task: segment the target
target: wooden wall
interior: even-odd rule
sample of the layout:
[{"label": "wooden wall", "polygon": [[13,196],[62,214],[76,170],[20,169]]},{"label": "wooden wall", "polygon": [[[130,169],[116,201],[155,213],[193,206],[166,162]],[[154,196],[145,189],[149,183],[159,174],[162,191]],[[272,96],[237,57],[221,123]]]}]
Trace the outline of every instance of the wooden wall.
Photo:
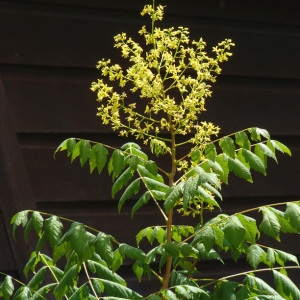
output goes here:
[{"label": "wooden wall", "polygon": [[[125,207],[121,216],[117,214],[116,202],[111,199],[109,187],[110,179],[88,174],[88,168],[80,169],[77,163],[70,164],[64,155],[60,154],[53,161],[53,152],[63,139],[73,136],[88,138],[106,143],[121,144],[109,128],[102,126],[99,118],[95,116],[97,104],[93,93],[89,90],[91,82],[96,80],[99,75],[94,66],[103,57],[117,56],[112,37],[119,32],[130,32],[134,37],[142,24],[149,20],[140,18],[139,12],[147,0],[119,0],[107,1],[97,0],[0,0],[0,137],[0,238],[2,242],[0,253],[0,270],[21,276],[21,271],[31,247],[21,247],[12,240],[9,222],[12,215],[21,209],[29,208],[45,211],[78,220],[114,235],[121,241],[134,242],[134,235],[138,229],[161,221],[155,210],[151,205],[137,213],[133,221],[130,217],[130,207]],[[215,87],[213,97],[207,105],[208,111],[203,117],[220,125],[224,135],[253,125],[268,129],[272,136],[287,144],[293,152],[292,158],[279,155],[279,165],[270,163],[268,177],[257,175],[253,184],[245,183],[238,179],[232,178],[230,187],[224,187],[224,211],[229,213],[238,208],[242,209],[267,203],[299,199],[300,147],[299,117],[300,113],[300,34],[299,1],[274,1],[202,0],[165,0],[161,3],[167,4],[164,26],[188,26],[194,38],[204,37],[210,47],[225,38],[232,38],[236,44],[233,57],[223,67],[223,73]],[[300,241],[295,242],[294,237],[290,237],[282,243],[286,249],[300,255]],[[207,267],[211,276],[225,274],[220,266],[209,263]],[[244,265],[241,261],[235,268],[241,271]],[[145,291],[150,285],[146,283],[139,288]],[[123,273],[130,277],[130,265]]]}]

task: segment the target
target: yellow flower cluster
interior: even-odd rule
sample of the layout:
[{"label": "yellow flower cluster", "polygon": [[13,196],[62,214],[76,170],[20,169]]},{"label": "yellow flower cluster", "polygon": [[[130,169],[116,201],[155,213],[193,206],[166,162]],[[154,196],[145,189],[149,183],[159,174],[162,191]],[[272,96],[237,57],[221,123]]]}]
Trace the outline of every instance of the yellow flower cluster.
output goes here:
[{"label": "yellow flower cluster", "polygon": [[[124,32],[115,36],[115,47],[121,50],[121,55],[124,59],[129,60],[129,68],[123,69],[119,64],[112,64],[110,60],[100,60],[97,66],[103,78],[106,77],[112,84],[108,85],[102,78],[92,84],[92,90],[97,92],[98,100],[101,104],[98,108],[98,115],[102,120],[103,124],[109,124],[123,136],[133,135],[138,139],[143,139],[145,143],[154,140],[152,144],[165,145],[165,152],[169,152],[168,143],[172,143],[173,139],[165,134],[187,136],[185,143],[191,143],[198,147],[210,141],[210,136],[218,134],[219,128],[210,123],[203,122],[199,124],[199,116],[205,109],[205,100],[212,95],[210,82],[215,82],[217,76],[221,71],[219,63],[227,60],[231,55],[230,48],[234,45],[230,39],[225,40],[212,49],[216,57],[209,57],[205,50],[206,44],[202,39],[190,42],[188,28],[183,27],[163,29],[154,26],[155,21],[163,19],[164,6],[154,7],[146,4],[141,14],[150,16],[152,20],[152,28],[150,33],[144,25],[138,33],[145,39],[144,49]],[[128,97],[128,92],[137,93],[139,100],[134,100],[133,96]],[[126,86],[127,92],[122,91]]]}]

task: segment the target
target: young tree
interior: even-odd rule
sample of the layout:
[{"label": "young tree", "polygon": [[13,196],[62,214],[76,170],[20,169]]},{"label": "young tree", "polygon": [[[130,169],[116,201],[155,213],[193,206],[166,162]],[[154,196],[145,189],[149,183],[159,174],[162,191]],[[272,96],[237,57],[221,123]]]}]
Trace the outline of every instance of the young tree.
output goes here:
[{"label": "young tree", "polygon": [[[12,218],[14,232],[19,225],[25,227],[25,240],[31,231],[35,231],[38,238],[36,247],[24,269],[25,276],[30,276],[28,283],[16,288],[11,277],[7,276],[0,288],[0,295],[5,299],[45,299],[51,295],[58,299],[280,299],[300,299],[300,291],[288,276],[286,262],[292,262],[298,268],[298,259],[293,255],[258,242],[260,235],[265,234],[279,241],[280,233],[300,233],[300,203],[294,202],[259,207],[229,215],[221,213],[210,220],[205,212],[220,208],[221,186],[228,183],[228,174],[232,173],[247,181],[252,182],[251,170],[266,174],[268,158],[276,159],[277,150],[291,155],[290,150],[283,144],[271,138],[266,130],[253,127],[219,138],[220,127],[202,120],[206,100],[212,95],[211,85],[221,71],[220,64],[229,59],[233,42],[227,38],[212,49],[213,55],[209,56],[205,50],[206,44],[202,39],[190,41],[188,28],[183,27],[162,29],[155,24],[163,18],[164,6],[155,6],[154,0],[152,5],[145,5],[141,15],[149,15],[151,19],[150,31],[144,25],[139,32],[145,43],[143,47],[124,33],[115,36],[115,46],[129,65],[126,69],[103,58],[97,65],[102,78],[92,84],[92,90],[97,93],[99,103],[98,114],[102,121],[124,137],[134,137],[145,145],[143,149],[137,143],[129,142],[116,149],[106,144],[75,138],[66,139],[55,152],[65,151],[72,161],[79,158],[81,166],[88,162],[91,170],[101,173],[106,165],[112,180],[112,198],[118,196],[118,211],[120,212],[125,202],[137,195],[131,211],[132,215],[150,201],[154,202],[163,222],[143,229],[136,236],[137,246],[119,242],[114,237],[71,220],[70,229],[63,229],[63,218],[35,211],[21,211]],[[243,255],[253,270],[223,278],[209,279],[200,271],[202,260],[222,260],[222,254],[229,251],[236,262]],[[117,273],[126,258],[132,260],[134,273],[139,281],[144,275],[153,280],[159,280],[162,288],[150,295],[142,295],[127,287],[125,280]],[[173,224],[173,211],[196,218],[198,224]],[[147,149],[155,155],[164,157],[164,164],[169,163],[167,168],[148,158]],[[259,278],[260,271],[271,272],[274,278],[274,285]],[[146,252],[139,248],[140,242],[145,239],[152,245],[151,250]],[[247,214],[256,210],[262,214],[262,220],[258,221]],[[52,251],[51,255],[44,254],[42,250],[46,242],[50,244]],[[132,100],[131,93],[138,94],[138,101]],[[260,264],[266,265],[263,269],[257,269]],[[159,271],[153,266],[157,261]],[[47,280],[47,273],[53,279]]]}]

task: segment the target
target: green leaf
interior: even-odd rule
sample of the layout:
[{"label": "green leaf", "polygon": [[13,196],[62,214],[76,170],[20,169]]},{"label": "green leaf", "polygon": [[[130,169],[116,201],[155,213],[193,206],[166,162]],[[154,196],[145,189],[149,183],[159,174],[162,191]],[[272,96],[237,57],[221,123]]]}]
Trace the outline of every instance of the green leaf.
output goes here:
[{"label": "green leaf", "polygon": [[158,172],[158,168],[156,163],[154,161],[150,160],[148,161],[146,161],[145,166],[145,167],[152,175],[157,176]]},{"label": "green leaf", "polygon": [[289,202],[291,203],[287,203],[286,210],[284,214],[284,218],[289,221],[290,225],[294,228],[295,231],[299,233],[300,231],[300,207],[298,203],[297,203]]},{"label": "green leaf", "polygon": [[249,170],[241,161],[236,158],[234,158],[228,157],[228,166],[229,170],[234,172],[235,175],[252,183],[253,182],[251,174]]},{"label": "green leaf", "polygon": [[108,171],[109,175],[113,175],[112,176],[113,181],[119,176],[126,166],[124,155],[124,154],[121,150],[117,149],[115,149],[108,163]]},{"label": "green leaf", "polygon": [[250,143],[247,135],[244,131],[240,131],[235,134],[235,140],[236,144],[240,146],[241,148],[245,149],[250,150],[251,143],[250,145]]},{"label": "green leaf", "polygon": [[161,182],[156,180],[149,177],[143,177],[142,179],[144,183],[147,188],[147,189],[152,190],[156,190],[164,192],[168,192],[166,191],[170,188],[168,186]]},{"label": "green leaf", "polygon": [[48,268],[49,267],[42,267],[36,272],[29,282],[28,281],[27,287],[33,290],[37,290],[42,282],[45,280],[46,272]]},{"label": "green leaf", "polygon": [[66,144],[67,156],[71,156],[76,146],[76,142],[75,138],[69,138],[66,142]]},{"label": "green leaf", "polygon": [[217,154],[215,145],[212,143],[210,143],[205,146],[205,155],[209,160],[214,161],[215,161]]},{"label": "green leaf", "polygon": [[62,224],[57,216],[52,216],[48,218],[47,218],[44,223],[44,232],[43,237],[44,235],[47,239],[52,248],[52,250],[59,240],[61,238],[63,225]]},{"label": "green leaf", "polygon": [[76,144],[76,139],[74,138],[69,138],[62,142],[57,148],[54,154],[54,158],[55,156],[55,155],[58,151],[62,151],[66,150],[67,152],[67,156],[69,157],[73,152],[75,148]]},{"label": "green leaf", "polygon": [[170,187],[166,194],[166,199],[164,203],[164,207],[167,213],[170,211],[179,200],[182,196],[182,187],[184,186],[184,182],[181,182],[175,186]]},{"label": "green leaf", "polygon": [[180,243],[179,248],[180,252],[184,258],[188,257],[192,257],[197,258],[198,251],[189,244],[185,243]]},{"label": "green leaf", "polygon": [[[270,295],[274,296],[274,299],[279,299],[276,297],[280,297],[280,295],[269,285],[263,280],[251,274],[247,275],[246,274],[246,278],[244,282],[245,285],[251,287],[249,288],[254,289],[260,291],[260,295],[261,293],[263,294]],[[284,300],[283,298],[282,300]]]},{"label": "green leaf", "polygon": [[125,186],[126,186],[129,181],[133,176],[132,170],[129,166],[117,179],[114,183],[112,187],[112,191],[111,191],[113,199],[114,197],[118,191],[119,191]]},{"label": "green leaf", "polygon": [[114,272],[120,268],[121,265],[122,267],[123,261],[123,257],[120,252],[118,248],[117,250],[114,251],[114,255],[111,269],[112,269],[113,273]]},{"label": "green leaf", "polygon": [[270,139],[270,136],[267,130],[256,127],[253,127],[248,129],[251,135],[251,139],[256,142],[261,140],[261,136],[262,136],[268,140]]},{"label": "green leaf", "polygon": [[[214,187],[208,183],[207,182],[201,185],[207,190],[210,191],[210,192],[218,197],[222,200],[222,196],[220,192]],[[218,202],[216,206],[220,208],[219,203],[218,205]],[[207,198],[209,198],[210,199],[214,197],[211,196]]]},{"label": "green leaf", "polygon": [[114,299],[111,297],[120,297],[126,299],[138,300],[143,299],[143,297],[137,293],[130,289],[120,284],[110,281],[102,279],[100,279],[100,280],[104,286],[104,289],[107,294],[110,295],[110,299]]},{"label": "green leaf", "polygon": [[96,167],[97,167],[98,173],[100,174],[106,164],[107,161],[108,151],[103,144],[97,144],[93,146],[90,153],[90,158],[89,162],[90,166],[90,172],[91,174]]},{"label": "green leaf", "polygon": [[32,295],[32,293],[30,289],[29,288],[25,286],[21,286],[16,292],[14,295],[14,300],[18,300],[31,299]]},{"label": "green leaf", "polygon": [[109,267],[111,267],[114,257],[114,255],[112,243],[112,238],[111,236],[101,232],[99,232],[94,240],[93,240],[92,244],[95,248],[95,252],[100,255],[101,258],[106,262]]},{"label": "green leaf", "polygon": [[[56,287],[57,283],[51,283],[49,284],[43,285],[41,288],[34,292],[34,293],[31,299],[29,300],[43,300],[47,299],[47,294],[51,291]],[[70,297],[69,300],[71,299]]]},{"label": "green leaf", "polygon": [[192,170],[199,176],[195,178],[197,178],[197,184],[199,185],[208,182],[212,183],[215,186],[220,189],[221,187],[218,176],[215,174],[211,172],[206,172],[201,166],[197,166]]},{"label": "green leaf", "polygon": [[216,174],[220,175],[219,174],[225,175],[224,174],[223,170],[221,166],[216,160],[214,161],[208,159],[200,164],[200,165],[206,173],[207,172],[211,172],[213,170]]},{"label": "green leaf", "polygon": [[148,227],[146,228],[145,228],[139,231],[139,232],[136,236],[137,245],[139,245],[142,239],[145,237],[149,236],[149,231],[151,236],[153,230],[152,227]]},{"label": "green leaf", "polygon": [[276,253],[274,249],[272,248],[268,248],[265,262],[270,268],[273,268],[275,264],[276,260],[275,257],[276,259]]},{"label": "green leaf", "polygon": [[288,154],[290,157],[292,154],[289,148],[283,144],[278,141],[274,140],[270,140],[270,141],[274,148],[280,151],[280,152]]},{"label": "green leaf", "polygon": [[164,297],[161,299],[172,300],[179,300],[176,296],[176,294],[170,290],[164,290],[163,289],[162,294]]},{"label": "green leaf", "polygon": [[224,137],[219,140],[219,144],[223,152],[224,153],[230,157],[233,158],[235,157],[235,147],[233,139],[227,136]]},{"label": "green leaf", "polygon": [[72,287],[76,286],[80,269],[77,265],[75,265],[69,269],[64,275],[55,288],[53,292],[54,295],[57,300],[61,300],[67,293],[71,289],[72,291]]},{"label": "green leaf", "polygon": [[215,243],[220,249],[223,249],[224,234],[223,230],[220,229],[217,225],[213,225],[212,227],[214,231]]},{"label": "green leaf", "polygon": [[57,243],[53,250],[52,255],[54,262],[57,262],[60,258],[64,256],[68,257],[73,249],[70,241],[65,240],[64,235],[61,240]]},{"label": "green leaf", "polygon": [[219,179],[226,184],[228,184],[228,179],[229,171],[228,164],[228,160],[226,155],[220,154],[216,159],[216,161],[222,169],[222,172],[215,170],[216,174],[220,175],[219,176]]},{"label": "green leaf", "polygon": [[270,210],[274,212],[280,224],[280,230],[284,233],[295,233],[295,229],[293,228],[288,220],[286,220],[285,215],[285,213],[280,210],[273,208],[275,207],[270,207]]},{"label": "green leaf", "polygon": [[83,285],[72,294],[68,299],[71,300],[90,300],[90,291],[87,285]]},{"label": "green leaf", "polygon": [[150,192],[148,191],[146,191],[139,199],[133,207],[131,211],[131,217],[133,217],[133,216],[137,210],[143,206],[143,205],[147,204],[150,198]]},{"label": "green leaf", "polygon": [[158,175],[155,175],[152,173],[146,167],[141,164],[139,164],[138,167],[139,176],[141,177],[150,178],[163,184],[164,182],[164,181],[161,175],[157,174]]},{"label": "green leaf", "polygon": [[262,152],[267,156],[273,158],[277,163],[277,159],[274,153],[271,148],[267,145],[263,143],[259,143],[258,145]]},{"label": "green leaf", "polygon": [[269,140],[270,138],[270,136],[267,130],[259,128],[256,128],[256,130],[257,134],[262,136],[266,139]]},{"label": "green leaf", "polygon": [[250,151],[245,149],[243,149],[242,153],[247,163],[249,163],[250,167],[254,169],[254,170],[263,174],[266,175],[266,170],[263,162],[260,157],[257,156],[257,155]]},{"label": "green leaf", "polygon": [[259,141],[260,141],[260,136],[257,132],[255,127],[251,127],[253,128],[249,128],[248,131],[250,132],[250,136],[252,140],[256,142]]},{"label": "green leaf", "polygon": [[286,276],[280,272],[273,270],[274,280],[275,286],[276,284],[276,289],[280,295],[286,299],[300,300],[300,292],[298,288],[292,281],[288,276]]},{"label": "green leaf", "polygon": [[28,275],[29,271],[35,272],[35,268],[36,266],[40,261],[40,255],[38,255],[36,251],[35,251],[31,253],[30,257],[25,266],[23,270],[23,272],[26,278]]},{"label": "green leaf", "polygon": [[88,268],[92,273],[97,275],[98,277],[99,278],[111,281],[124,285],[126,285],[126,283],[124,279],[105,266],[97,262],[90,260],[87,261],[87,266]]},{"label": "green leaf", "polygon": [[284,266],[286,262],[291,261],[289,262],[294,262],[295,264],[299,266],[299,263],[297,257],[294,255],[277,249],[275,251],[275,257],[277,262],[282,266]]},{"label": "green leaf", "polygon": [[89,250],[89,238],[87,234],[83,224],[78,222],[73,222],[68,232],[68,237],[71,242],[73,248],[78,256],[79,262],[81,264],[89,258],[90,251]]},{"label": "green leaf", "polygon": [[242,225],[245,229],[245,240],[250,242],[252,244],[256,243],[256,240],[260,233],[258,229],[256,224],[256,220],[250,217],[246,216],[242,214],[238,214],[236,215],[240,221]]},{"label": "green leaf", "polygon": [[238,286],[238,284],[237,282],[227,281],[219,281],[215,287],[215,290],[212,299],[215,300],[236,300],[235,291],[235,290]]},{"label": "green leaf", "polygon": [[131,195],[137,194],[140,188],[140,178],[138,178],[131,182],[125,190],[120,199],[118,203],[118,210],[119,214],[122,207],[126,200],[130,199],[133,196]]},{"label": "green leaf", "polygon": [[230,242],[231,250],[236,249],[238,249],[239,245],[244,241],[246,231],[239,219],[235,216],[231,216],[228,220],[224,228],[224,230],[225,238]]},{"label": "green leaf", "polygon": [[194,162],[192,163],[197,163],[199,162],[202,155],[201,151],[198,149],[194,149],[193,151],[192,149],[191,156],[191,160]]},{"label": "green leaf", "polygon": [[200,231],[195,237],[192,243],[192,245],[194,245],[199,242],[201,241],[204,245],[205,246],[205,250],[208,252],[211,250],[215,243],[215,232],[213,228],[209,225],[208,225],[204,227],[206,228],[201,229]]},{"label": "green leaf", "polygon": [[13,224],[13,235],[15,239],[15,232],[17,227],[21,225],[24,227],[25,227],[28,221],[28,214],[29,210],[27,210],[19,212],[12,217],[10,224]]},{"label": "green leaf", "polygon": [[268,207],[261,207],[260,211],[261,210],[263,215],[263,219],[259,227],[264,233],[274,238],[278,241],[280,241],[280,235],[279,237],[280,227],[281,227],[276,215],[275,214],[275,213],[271,211]]},{"label": "green leaf", "polygon": [[71,161],[73,161],[78,155],[79,157],[81,166],[83,166],[86,162],[90,156],[91,146],[88,140],[80,140],[76,145],[73,150],[72,153]]},{"label": "green leaf", "polygon": [[2,283],[0,287],[0,295],[2,294],[4,299],[7,300],[11,297],[14,291],[14,286],[12,281],[12,277],[8,275],[7,275]]},{"label": "green leaf", "polygon": [[195,176],[197,177],[190,177],[185,183],[183,191],[183,206],[184,210],[186,210],[190,201],[193,200],[198,190],[198,181],[199,175]]},{"label": "green leaf", "polygon": [[141,281],[144,271],[143,264],[142,262],[137,260],[138,261],[134,261],[136,262],[134,263],[132,268],[135,274],[136,275],[139,282]]},{"label": "green leaf", "polygon": [[24,233],[25,241],[29,240],[28,239],[29,232],[30,232],[33,227],[35,231],[40,238],[42,236],[42,232],[43,222],[44,220],[38,211],[34,211],[29,221],[26,226]]},{"label": "green leaf", "polygon": [[168,242],[163,245],[163,246],[167,253],[173,257],[173,258],[177,258],[179,256],[180,252],[178,245],[172,242]]},{"label": "green leaf", "polygon": [[119,251],[123,258],[127,257],[131,259],[132,260],[138,260],[145,261],[146,257],[146,255],[142,250],[129,245],[124,243],[121,243],[119,247]]},{"label": "green leaf", "polygon": [[247,260],[252,268],[255,269],[257,269],[258,265],[266,259],[266,254],[264,250],[259,246],[256,244],[252,244],[247,250]]}]

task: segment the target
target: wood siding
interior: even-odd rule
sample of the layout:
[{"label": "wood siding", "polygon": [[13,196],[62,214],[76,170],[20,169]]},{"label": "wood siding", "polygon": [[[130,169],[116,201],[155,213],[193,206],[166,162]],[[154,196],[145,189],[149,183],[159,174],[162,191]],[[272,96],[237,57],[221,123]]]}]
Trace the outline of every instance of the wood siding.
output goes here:
[{"label": "wood siding", "polygon": [[[12,215],[21,209],[30,208],[49,212],[80,221],[116,236],[121,241],[134,243],[134,236],[140,228],[162,222],[153,205],[141,209],[131,221],[130,206],[125,206],[122,214],[118,215],[115,202],[110,197],[110,178],[89,174],[88,167],[81,169],[77,163],[70,164],[65,155],[59,153],[53,161],[53,152],[63,139],[73,136],[88,138],[108,144],[120,145],[125,141],[116,139],[116,135],[95,116],[97,104],[94,95],[89,89],[92,82],[100,76],[94,66],[101,58],[114,57],[119,60],[117,50],[113,48],[113,36],[120,32],[127,32],[136,37],[136,33],[147,20],[140,17],[139,12],[147,0],[119,0],[110,1],[94,0],[32,0],[6,1],[0,0],[0,203],[0,238],[2,242],[0,254],[0,269],[22,277],[21,271],[30,251],[30,245],[22,248],[12,240],[9,222]],[[233,57],[223,65],[223,72],[215,86],[213,96],[207,103],[208,112],[202,115],[207,120],[219,124],[225,134],[253,126],[266,128],[274,138],[286,143],[292,149],[293,157],[279,155],[279,164],[271,162],[268,169],[268,176],[255,175],[253,185],[232,177],[230,186],[223,187],[224,201],[224,212],[230,213],[236,210],[273,202],[299,199],[300,148],[300,32],[300,1],[263,1],[213,0],[207,1],[197,0],[163,0],[162,4],[167,4],[165,20],[161,26],[189,26],[193,38],[203,37],[208,43],[208,49],[225,38],[232,38],[236,44]],[[285,249],[300,256],[300,243],[290,236],[282,243]],[[206,263],[210,276],[226,274],[219,264]],[[122,271],[129,279],[132,275],[129,266]],[[245,267],[242,262],[231,267],[239,271]],[[139,288],[144,291],[151,288],[147,282]],[[22,239],[21,233],[18,238],[19,244]]]}]

